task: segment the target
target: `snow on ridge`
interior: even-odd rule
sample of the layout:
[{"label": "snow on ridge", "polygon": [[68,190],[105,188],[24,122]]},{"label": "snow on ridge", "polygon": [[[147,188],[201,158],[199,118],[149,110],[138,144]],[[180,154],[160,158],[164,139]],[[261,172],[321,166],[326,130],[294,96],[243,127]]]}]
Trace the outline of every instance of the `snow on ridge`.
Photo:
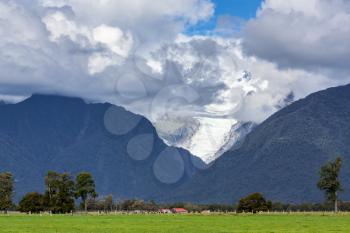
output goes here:
[{"label": "snow on ridge", "polygon": [[167,117],[160,120],[155,123],[159,136],[169,145],[179,147],[186,149],[195,155],[201,158],[204,162],[208,164],[215,160],[228,150],[229,150],[252,130],[253,123],[241,123],[234,119],[213,118],[205,117],[186,118],[176,117]]},{"label": "snow on ridge", "polygon": [[197,131],[190,140],[181,146],[188,150],[195,155],[201,158],[205,163],[209,163],[216,159],[219,156],[215,156],[225,143],[226,143],[227,137],[230,133],[233,125],[237,124],[237,121],[234,119],[227,119],[205,118],[201,117],[196,119],[200,122],[200,126]]}]

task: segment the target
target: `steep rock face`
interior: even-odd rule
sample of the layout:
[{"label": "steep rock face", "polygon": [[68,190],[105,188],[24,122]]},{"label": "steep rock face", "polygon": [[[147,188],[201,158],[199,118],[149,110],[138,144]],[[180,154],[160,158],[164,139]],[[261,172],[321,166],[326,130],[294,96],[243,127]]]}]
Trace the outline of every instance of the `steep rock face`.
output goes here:
[{"label": "steep rock face", "polygon": [[244,142],[246,137],[246,136],[258,125],[252,122],[240,122],[232,126],[232,127],[229,134],[228,134],[224,144],[219,151],[215,154],[214,158],[218,158],[227,151],[232,150],[230,151],[236,150],[240,148]]},{"label": "steep rock face", "polygon": [[44,187],[43,179],[48,170],[65,171],[75,174],[81,171],[89,171],[95,176],[98,192],[102,195],[112,194],[117,198],[147,198],[174,188],[189,179],[197,171],[196,166],[202,166],[202,161],[185,150],[167,146],[158,136],[153,126],[147,119],[110,104],[87,104],[82,99],[54,96],[34,95],[28,99],[17,104],[0,105],[0,171],[10,171],[14,173],[16,180],[16,199],[29,191],[42,191]]},{"label": "steep rock face", "polygon": [[173,197],[176,200],[202,202],[206,203],[215,202],[233,203],[243,196],[253,192],[261,192],[274,201],[295,202],[317,202],[323,200],[323,194],[315,187],[319,177],[319,169],[326,161],[334,159],[338,155],[342,157],[344,161],[341,173],[341,180],[346,190],[339,196],[345,200],[350,200],[350,85],[328,89],[311,95],[306,98],[294,103],[274,114],[250,133],[241,147],[237,150],[227,152],[223,155],[209,168],[198,173],[189,183],[185,184],[176,191]]}]

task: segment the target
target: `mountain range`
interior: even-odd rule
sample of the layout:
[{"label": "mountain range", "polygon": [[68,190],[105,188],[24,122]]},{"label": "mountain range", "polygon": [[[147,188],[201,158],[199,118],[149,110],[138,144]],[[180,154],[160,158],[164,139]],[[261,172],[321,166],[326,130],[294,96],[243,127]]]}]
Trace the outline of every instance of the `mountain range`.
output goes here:
[{"label": "mountain range", "polygon": [[102,196],[112,193],[116,199],[123,199],[132,197],[146,199],[150,196],[156,196],[165,191],[170,190],[189,179],[197,170],[196,166],[201,167],[202,161],[185,150],[167,146],[158,136],[154,127],[147,119],[110,104],[101,104],[85,103],[82,99],[58,96],[40,95],[35,95],[17,104],[8,104],[0,105],[0,171],[9,171],[14,174],[16,181],[16,199],[30,191],[44,191],[44,177],[49,170],[54,170],[60,172],[69,172],[74,175],[81,171],[91,172],[96,181],[98,191]]},{"label": "mountain range", "polygon": [[176,200],[206,203],[235,203],[243,196],[255,192],[261,192],[269,199],[288,203],[319,202],[323,201],[323,195],[316,185],[319,178],[319,170],[322,165],[338,156],[342,157],[343,163],[340,178],[344,188],[344,192],[340,193],[340,198],[344,200],[350,200],[350,85],[332,88],[315,93],[286,107],[274,114],[258,126],[248,135],[240,148],[225,153],[209,168],[198,173],[187,183],[171,194],[171,198]]},{"label": "mountain range", "polygon": [[[241,197],[253,192],[260,192],[273,201],[292,202],[319,202],[323,200],[323,193],[317,189],[316,184],[319,176],[318,172],[322,164],[340,155],[343,159],[343,165],[340,176],[344,189],[339,198],[350,201],[350,84],[318,92],[293,103],[274,114],[258,126],[247,123],[240,126],[243,132],[251,131],[244,139],[209,165],[204,164],[201,160],[184,149],[169,146],[160,139],[155,128],[146,118],[129,112],[122,108],[108,104],[87,103],[78,98],[42,95],[35,95],[17,104],[0,104],[0,171],[12,171],[16,178],[16,198],[29,191],[43,191],[43,178],[48,170],[67,171],[74,175],[81,171],[90,171],[96,179],[97,191],[102,195],[113,194],[116,199],[137,198],[167,202],[185,201],[200,203],[235,203]],[[193,124],[193,131],[198,127]],[[191,129],[187,133],[191,135]]]}]

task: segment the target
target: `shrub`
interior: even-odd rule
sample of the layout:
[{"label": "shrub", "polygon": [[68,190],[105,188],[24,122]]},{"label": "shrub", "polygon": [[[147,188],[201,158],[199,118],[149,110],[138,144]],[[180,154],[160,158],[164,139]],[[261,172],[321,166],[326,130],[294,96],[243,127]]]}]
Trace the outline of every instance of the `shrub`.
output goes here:
[{"label": "shrub", "polygon": [[18,211],[25,212],[30,213],[28,212],[35,213],[39,213],[39,212],[44,210],[44,196],[41,194],[36,192],[32,192],[26,194],[19,203]]},{"label": "shrub", "polygon": [[258,193],[253,193],[244,198],[242,198],[239,202],[237,209],[237,212],[250,212],[254,213],[262,211],[268,211],[270,208],[271,210],[271,205],[272,205],[270,201],[266,201],[262,194]]}]

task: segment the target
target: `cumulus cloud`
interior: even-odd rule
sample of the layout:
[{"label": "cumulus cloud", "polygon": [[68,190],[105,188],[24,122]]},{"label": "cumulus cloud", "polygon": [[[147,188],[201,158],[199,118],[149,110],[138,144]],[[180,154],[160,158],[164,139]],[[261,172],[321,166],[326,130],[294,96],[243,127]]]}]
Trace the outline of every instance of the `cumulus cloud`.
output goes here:
[{"label": "cumulus cloud", "polygon": [[[245,55],[242,51],[241,40],[216,37],[200,36],[180,36],[170,45],[164,47],[156,55],[153,59],[159,62],[171,63],[173,67],[172,69],[167,68],[166,71],[171,80],[180,79],[179,82],[192,90],[196,94],[196,98],[193,98],[187,103],[193,106],[191,113],[198,116],[226,118],[233,118],[242,121],[253,121],[259,123],[281,107],[282,101],[289,95],[293,93],[295,99],[299,99],[312,92],[331,86],[335,84],[332,80],[321,74],[312,73],[299,69],[280,70],[276,64],[250,56]],[[177,96],[184,96],[183,94],[175,93],[173,99]],[[181,101],[178,108],[185,107]],[[172,95],[167,91],[167,96]],[[166,67],[166,63],[161,66]]]},{"label": "cumulus cloud", "polygon": [[[85,97],[87,92],[91,98],[101,100],[114,92],[114,78],[132,56],[130,54],[138,53],[147,56],[151,50],[160,46],[165,42],[169,42],[189,24],[194,24],[201,20],[206,20],[213,13],[213,5],[205,0],[198,0],[184,1],[180,4],[175,4],[170,0],[157,3],[153,1],[95,1],[91,2],[74,0],[70,1],[28,0],[22,1],[12,0],[0,1],[0,25],[1,45],[0,63],[3,73],[0,80],[2,94],[17,95],[29,95],[34,92],[76,95]],[[86,87],[85,91],[81,90],[82,85]]]},{"label": "cumulus cloud", "polygon": [[327,75],[331,75],[335,78],[348,78],[349,67],[350,63],[350,47],[348,45],[350,38],[350,29],[348,26],[350,23],[350,2],[346,0],[310,0],[306,1],[296,0],[292,1],[274,0],[266,0],[257,14],[257,18],[248,22],[244,30],[244,48],[246,52],[274,62],[283,68],[298,68],[320,72],[328,72]]},{"label": "cumulus cloud", "polygon": [[132,32],[138,46],[138,51],[145,50],[149,50],[159,46],[163,42],[171,40],[188,25],[193,25],[201,21],[209,19],[212,15],[214,10],[214,5],[208,0],[181,0],[175,1],[171,0],[157,1],[143,0],[139,1],[117,0],[90,1],[80,0],[39,0],[42,6],[47,8],[64,9],[68,8],[74,13],[75,21],[95,27],[104,24],[111,26],[117,26],[123,31],[130,31]]},{"label": "cumulus cloud", "polygon": [[88,59],[88,69],[90,74],[100,73],[105,70],[106,67],[114,65],[120,65],[125,58],[128,57],[130,51],[133,45],[133,38],[129,31],[125,33],[117,27],[113,27],[102,24],[102,25],[92,28],[84,25],[78,25],[72,20],[67,19],[64,13],[57,11],[56,12],[46,15],[42,20],[50,34],[50,40],[59,44],[61,38],[67,38],[69,39],[82,49],[87,49],[94,50]]},{"label": "cumulus cloud", "polygon": [[[7,76],[1,77],[2,87],[2,94],[28,95],[32,92],[58,93],[82,96],[98,101],[108,101],[125,106],[134,111],[145,115],[154,121],[169,111],[191,117],[198,116],[238,119],[244,121],[260,122],[280,107],[283,101],[290,93],[294,93],[297,99],[311,92],[331,85],[332,81],[322,75],[305,71],[301,69],[281,70],[272,62],[245,55],[242,51],[242,43],[245,49],[250,40],[216,36],[187,36],[180,34],[185,27],[207,19],[213,14],[213,4],[205,0],[197,0],[185,1],[172,7],[172,1],[151,2],[146,0],[133,2],[127,1],[96,1],[89,3],[79,0],[66,0],[56,1],[46,0],[21,2],[12,0],[0,4],[2,22],[0,43],[2,47],[1,65]],[[280,15],[300,6],[297,2],[286,4],[280,1],[267,1],[261,9],[257,20],[249,23],[246,30],[259,21],[270,8],[277,8]],[[314,4],[300,11],[318,16],[319,11],[313,12]],[[300,79],[305,83],[299,88]]]}]

